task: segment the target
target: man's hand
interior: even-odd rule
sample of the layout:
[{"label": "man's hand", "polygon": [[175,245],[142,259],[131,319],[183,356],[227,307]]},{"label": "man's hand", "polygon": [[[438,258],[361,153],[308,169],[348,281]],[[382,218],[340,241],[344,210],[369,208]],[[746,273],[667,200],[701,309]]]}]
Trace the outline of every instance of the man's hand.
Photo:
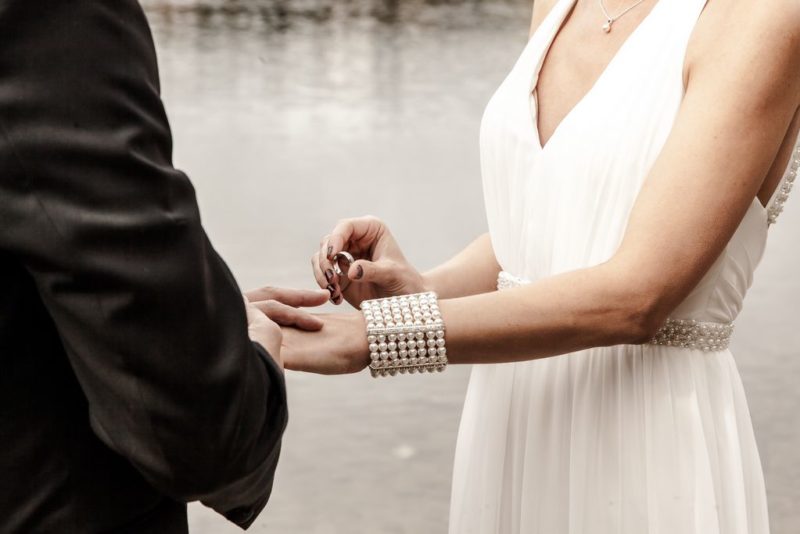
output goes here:
[{"label": "man's hand", "polygon": [[247,313],[248,329],[248,334],[251,340],[257,342],[262,345],[273,359],[283,368],[283,363],[280,350],[282,342],[282,335],[280,326],[268,317],[245,297],[244,301]]},{"label": "man's hand", "polygon": [[248,329],[250,339],[261,344],[278,363],[282,365],[281,352],[282,336],[280,326],[289,326],[308,331],[319,331],[323,325],[322,320],[299,308],[304,307],[315,307],[323,304],[329,299],[329,292],[320,290],[305,290],[266,287],[249,291],[244,296],[247,311]]}]

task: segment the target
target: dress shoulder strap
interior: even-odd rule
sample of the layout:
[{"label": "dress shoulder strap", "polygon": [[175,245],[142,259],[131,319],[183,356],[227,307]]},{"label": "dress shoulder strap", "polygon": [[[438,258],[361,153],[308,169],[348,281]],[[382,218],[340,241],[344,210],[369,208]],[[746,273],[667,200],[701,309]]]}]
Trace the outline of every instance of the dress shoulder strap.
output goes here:
[{"label": "dress shoulder strap", "polygon": [[800,136],[799,136],[786,170],[779,184],[767,206],[768,225],[774,224],[784,208],[784,204],[788,198],[798,174],[800,171]]}]

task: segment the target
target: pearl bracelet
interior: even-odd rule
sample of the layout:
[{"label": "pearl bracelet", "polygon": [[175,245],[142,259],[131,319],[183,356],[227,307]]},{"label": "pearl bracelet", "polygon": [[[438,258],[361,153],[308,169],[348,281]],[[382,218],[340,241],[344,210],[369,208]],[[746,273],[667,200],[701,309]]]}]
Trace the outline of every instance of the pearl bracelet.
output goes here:
[{"label": "pearl bracelet", "polygon": [[445,328],[438,306],[437,294],[431,292],[363,301],[360,306],[367,324],[367,336],[371,358],[370,369],[373,377],[388,376],[407,373],[443,371],[448,363],[446,355]]}]

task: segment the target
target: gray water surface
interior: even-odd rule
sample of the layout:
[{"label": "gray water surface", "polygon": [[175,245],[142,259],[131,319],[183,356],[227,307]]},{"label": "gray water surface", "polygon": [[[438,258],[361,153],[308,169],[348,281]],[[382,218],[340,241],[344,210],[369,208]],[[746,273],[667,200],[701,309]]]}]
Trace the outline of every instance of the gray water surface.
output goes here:
[{"label": "gray water surface", "polygon": [[[412,261],[424,270],[446,259],[486,229],[478,165],[477,131],[484,104],[512,65],[525,42],[529,20],[530,0],[371,0],[243,1],[145,0],[159,53],[164,98],[174,131],[176,163],[192,177],[209,236],[245,288],[264,284],[312,287],[309,259],[319,240],[340,217],[371,213],[387,220]],[[330,378],[289,373],[291,416],[272,500],[250,531],[278,533],[396,533],[433,534],[446,532],[449,487],[455,437],[469,369],[452,366],[442,375],[375,381],[365,375]],[[737,326],[733,347],[747,390],[768,484],[774,534],[795,534],[800,526],[800,414],[800,322],[797,315],[800,298],[800,200],[791,199],[778,225],[771,230],[769,247]],[[203,506],[191,505],[191,531],[202,534],[240,532]]]}]

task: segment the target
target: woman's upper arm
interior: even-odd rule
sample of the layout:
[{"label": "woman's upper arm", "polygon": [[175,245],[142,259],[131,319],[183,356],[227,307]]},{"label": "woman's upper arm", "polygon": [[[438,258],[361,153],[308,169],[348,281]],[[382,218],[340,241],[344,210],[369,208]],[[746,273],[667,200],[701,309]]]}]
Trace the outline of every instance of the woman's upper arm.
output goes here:
[{"label": "woman's upper arm", "polygon": [[[622,244],[612,260],[651,301],[655,320],[663,319],[688,295],[724,249],[755,198],[774,160],[800,103],[800,10],[789,6],[794,0],[770,0],[773,9],[759,8],[747,13],[709,13],[708,17],[727,18],[725,31],[694,43],[685,96],[670,135],[635,203]],[[749,24],[730,25],[735,19],[750,20]],[[732,0],[723,0],[728,10],[734,10]],[[783,12],[774,12],[777,4],[787,6]],[[737,33],[728,31],[731,26],[741,28]],[[742,2],[752,7],[756,2]]]},{"label": "woman's upper arm", "polygon": [[534,0],[532,10],[532,16],[529,34],[529,39],[533,34],[555,4],[555,0]]}]

